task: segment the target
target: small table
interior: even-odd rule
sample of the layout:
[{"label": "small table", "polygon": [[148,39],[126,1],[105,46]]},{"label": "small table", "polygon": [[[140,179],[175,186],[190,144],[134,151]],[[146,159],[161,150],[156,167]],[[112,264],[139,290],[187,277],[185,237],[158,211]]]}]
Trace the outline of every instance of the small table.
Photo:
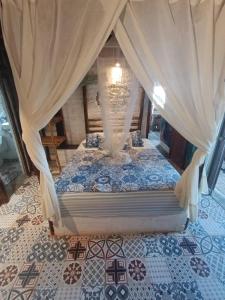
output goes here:
[{"label": "small table", "polygon": [[58,168],[58,172],[60,175],[61,169],[61,167],[60,162],[58,156],[57,149],[66,139],[66,137],[64,136],[56,136],[50,135],[52,136],[45,136],[41,137],[42,142],[43,146],[48,147],[52,147],[50,148],[54,149],[56,160],[56,164]]}]

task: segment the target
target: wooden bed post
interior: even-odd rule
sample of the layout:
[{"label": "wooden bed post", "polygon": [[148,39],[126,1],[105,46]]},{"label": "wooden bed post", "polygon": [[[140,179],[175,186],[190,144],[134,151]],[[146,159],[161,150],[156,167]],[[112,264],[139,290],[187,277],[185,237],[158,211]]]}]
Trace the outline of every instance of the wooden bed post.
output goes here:
[{"label": "wooden bed post", "polygon": [[84,112],[85,124],[85,128],[87,134],[89,131],[88,115],[88,110],[87,95],[86,86],[84,85],[82,89],[83,91],[83,100]]},{"label": "wooden bed post", "polygon": [[138,128],[141,132],[142,122],[144,110],[144,106],[145,92],[143,88],[142,87],[141,96],[140,111],[139,115]]},{"label": "wooden bed post", "polygon": [[54,226],[53,222],[49,220],[48,222],[49,224],[50,235],[53,236],[55,236]]},{"label": "wooden bed post", "polygon": [[[199,168],[199,179],[198,186],[200,187],[202,177],[203,173],[203,168],[204,170],[205,161]],[[189,222],[189,218],[187,218],[184,230],[186,230],[188,226]]]},{"label": "wooden bed post", "polygon": [[[53,222],[49,220],[48,223],[49,225],[50,235],[53,236],[55,235],[54,226]],[[36,174],[38,178],[39,183],[40,185],[40,170],[39,172],[38,169]]]},{"label": "wooden bed post", "polygon": [[184,232],[187,228],[189,223],[189,218],[187,218],[186,221],[184,229]]},{"label": "wooden bed post", "polygon": [[152,105],[151,101],[147,98],[148,103],[147,110],[147,116],[146,131],[146,137],[147,139],[150,131],[151,116],[152,117],[151,115]]}]

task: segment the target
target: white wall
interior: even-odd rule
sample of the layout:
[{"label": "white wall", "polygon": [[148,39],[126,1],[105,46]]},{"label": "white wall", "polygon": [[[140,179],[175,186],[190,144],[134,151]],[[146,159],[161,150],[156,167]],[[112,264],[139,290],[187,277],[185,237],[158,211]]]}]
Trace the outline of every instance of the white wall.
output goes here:
[{"label": "white wall", "polygon": [[80,143],[85,137],[86,134],[85,131],[84,111],[83,106],[83,98],[82,89],[83,88],[79,87],[68,100],[64,106],[62,108],[64,118],[64,122],[67,139],[67,143],[75,145]]},{"label": "white wall", "polygon": [[[79,87],[63,107],[62,109],[64,118],[64,121],[67,139],[68,144],[78,145],[83,140],[84,140],[86,135],[85,130],[85,122],[84,117],[83,98],[82,89],[83,88]],[[101,118],[101,112],[100,107],[97,103],[96,99],[97,93],[97,84],[88,84],[86,87],[86,93],[88,104],[88,112],[89,118]],[[145,100],[145,106],[146,110],[143,116],[142,129],[142,135],[145,136],[146,129],[147,109],[147,104]],[[137,105],[135,110],[134,115],[138,116],[140,108],[140,102],[142,93],[140,89],[139,98],[137,102]]]},{"label": "white wall", "polygon": [[96,100],[98,88],[97,84],[93,83],[95,84],[88,84],[86,87],[86,93],[88,105],[88,114],[89,118],[101,118],[101,109]]}]

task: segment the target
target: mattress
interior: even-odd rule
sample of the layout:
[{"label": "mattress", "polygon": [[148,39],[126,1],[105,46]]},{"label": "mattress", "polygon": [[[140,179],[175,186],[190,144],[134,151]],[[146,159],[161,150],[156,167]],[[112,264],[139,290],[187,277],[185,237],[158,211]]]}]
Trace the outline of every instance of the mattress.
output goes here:
[{"label": "mattress", "polygon": [[137,192],[115,193],[65,193],[60,196],[60,209],[63,216],[86,217],[90,216],[95,218],[104,217],[143,217],[159,216],[171,214],[178,214],[183,210],[179,205],[173,191],[150,191],[146,192]]},{"label": "mattress", "polygon": [[175,185],[180,176],[179,174],[163,155],[153,146],[150,148],[145,147],[136,149],[134,148],[121,152],[128,156],[129,161],[123,162],[118,161],[107,155],[104,151],[98,150],[80,150],[78,149],[70,161],[62,170],[61,174],[55,180],[55,184],[56,190],[59,196],[66,193],[113,193],[151,191],[167,191],[174,190]]},{"label": "mattress", "polygon": [[105,152],[97,149],[87,150],[81,145],[55,182],[56,188],[58,195],[63,224],[62,227],[55,227],[57,234],[85,234],[102,233],[107,234],[125,232],[158,232],[181,231],[184,229],[187,216],[185,209],[181,208],[174,192],[175,185],[180,176],[170,163],[161,154],[154,146],[150,145],[148,140],[144,141],[145,148],[133,148],[125,152],[130,157],[131,161],[127,163],[121,163],[107,156]]}]

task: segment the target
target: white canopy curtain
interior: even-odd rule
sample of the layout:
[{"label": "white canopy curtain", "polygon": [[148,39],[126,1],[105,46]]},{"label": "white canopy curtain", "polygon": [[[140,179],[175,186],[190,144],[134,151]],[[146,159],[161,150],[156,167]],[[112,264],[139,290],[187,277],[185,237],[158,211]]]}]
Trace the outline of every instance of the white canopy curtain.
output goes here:
[{"label": "white canopy curtain", "polygon": [[176,187],[176,195],[180,200],[183,207],[187,208],[191,220],[195,220],[197,216],[197,210],[199,190],[198,184],[199,172],[199,167],[204,161],[206,156],[215,140],[218,126],[225,110],[224,84],[225,72],[225,8],[224,1],[208,0],[199,1],[179,0],[144,0],[128,2],[124,13],[116,24],[115,33],[124,54],[137,77],[147,93],[159,110],[161,114],[173,127],[198,148],[194,155],[191,163],[186,169]]},{"label": "white canopy curtain", "polygon": [[76,88],[96,58],[117,21],[115,33],[125,56],[137,77],[166,120],[187,139],[198,147],[191,164],[186,170],[176,188],[177,195],[184,207],[188,207],[192,219],[196,218],[199,167],[214,141],[219,121],[224,111],[225,43],[225,8],[222,1],[216,0],[189,1],[185,0],[153,0],[129,1],[125,11],[119,19],[122,10],[127,0],[75,0],[2,0],[1,20],[3,33],[19,97],[21,120],[24,140],[31,158],[41,173],[41,190],[44,215],[50,219],[57,219],[60,213],[53,181],[39,135],[39,130],[45,126],[52,117],[61,107]]},{"label": "white canopy curtain", "polygon": [[60,219],[60,212],[54,185],[40,137],[39,132],[62,106],[77,87],[95,60],[112,30],[127,0],[113,0],[109,1],[101,0],[18,0],[2,0],[1,22],[4,39],[11,65],[19,98],[20,108],[20,116],[24,140],[29,154],[34,164],[40,171],[41,189],[43,213],[46,218],[56,221]]},{"label": "white canopy curtain", "polygon": [[104,132],[104,148],[111,156],[116,158],[114,162],[130,162],[129,154],[120,152],[123,148],[128,138],[133,115],[140,92],[140,87],[138,82],[122,54],[120,54],[112,58],[108,58],[99,56],[97,60],[98,70],[98,84],[99,98],[101,107]]}]

